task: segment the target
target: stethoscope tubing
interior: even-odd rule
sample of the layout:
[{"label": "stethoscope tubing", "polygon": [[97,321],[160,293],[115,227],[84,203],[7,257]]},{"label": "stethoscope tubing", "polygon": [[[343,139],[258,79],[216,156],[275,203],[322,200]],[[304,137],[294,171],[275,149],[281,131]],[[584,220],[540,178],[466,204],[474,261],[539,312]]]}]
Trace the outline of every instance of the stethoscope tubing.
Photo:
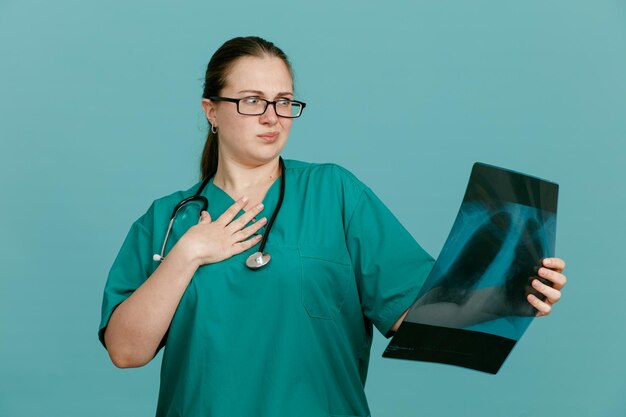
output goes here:
[{"label": "stethoscope tubing", "polygon": [[263,235],[259,249],[259,252],[263,253],[266,245],[269,234],[279,211],[282,206],[284,196],[285,186],[285,174],[284,163],[282,157],[280,157],[279,161],[281,168],[281,184],[279,197],[276,208],[273,212],[271,217],[267,225],[265,233]]}]

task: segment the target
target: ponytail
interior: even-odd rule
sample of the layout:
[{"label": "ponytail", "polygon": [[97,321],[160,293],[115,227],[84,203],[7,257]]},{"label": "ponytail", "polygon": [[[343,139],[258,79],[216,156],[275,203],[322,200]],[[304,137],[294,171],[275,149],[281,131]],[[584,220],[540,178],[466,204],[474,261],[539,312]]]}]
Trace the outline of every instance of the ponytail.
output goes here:
[{"label": "ponytail", "polygon": [[209,128],[205,144],[202,155],[201,162],[201,180],[204,180],[208,178],[213,176],[217,171],[218,159],[218,134],[212,132],[211,128]]}]

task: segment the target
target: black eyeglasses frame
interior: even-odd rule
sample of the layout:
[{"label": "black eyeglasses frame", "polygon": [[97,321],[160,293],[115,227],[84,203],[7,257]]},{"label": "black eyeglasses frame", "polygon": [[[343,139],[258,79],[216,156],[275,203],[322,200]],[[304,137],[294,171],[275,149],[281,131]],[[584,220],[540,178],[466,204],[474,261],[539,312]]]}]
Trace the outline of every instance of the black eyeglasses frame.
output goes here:
[{"label": "black eyeglasses frame", "polygon": [[[254,114],[242,113],[239,108],[239,104],[241,100],[248,99],[252,97],[234,98],[215,96],[213,96],[208,98],[212,101],[232,102],[237,104],[237,113],[244,115],[257,116],[262,115],[266,112],[269,105],[273,105],[276,115],[280,117],[289,118],[297,118],[301,116],[303,111],[306,106],[306,103],[297,100],[283,99],[272,101],[256,97],[260,101],[264,101],[266,104],[264,109],[262,113]],[[298,115],[294,116],[287,116],[278,114],[276,108],[276,104],[280,101],[284,101],[282,100],[286,100],[292,103],[297,103],[300,107],[300,111]]]}]

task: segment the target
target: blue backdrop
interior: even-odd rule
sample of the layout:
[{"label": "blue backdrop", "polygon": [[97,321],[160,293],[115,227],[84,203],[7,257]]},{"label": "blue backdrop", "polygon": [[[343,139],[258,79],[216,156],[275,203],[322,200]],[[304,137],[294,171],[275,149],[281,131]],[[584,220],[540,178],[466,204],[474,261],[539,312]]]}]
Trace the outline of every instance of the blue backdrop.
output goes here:
[{"label": "blue backdrop", "polygon": [[353,1],[315,2],[289,1],[170,1],[0,0],[0,179],[2,189],[0,307],[0,416],[153,416],[156,405],[160,357],[144,368],[120,371],[112,365],[96,337],[103,288],[109,268],[130,225],[155,198],[188,187],[197,180],[199,158],[207,127],[199,107],[203,73],[212,51],[232,36],[256,34],[274,41],[288,53],[295,67],[297,96],[308,104],[304,117],[296,121],[284,157],[341,163],[373,188],[427,251],[437,256],[454,221],[473,162],[480,161],[546,178],[561,184],[556,252],[567,261],[568,284],[552,316],[534,322],[496,377],[445,365],[381,359],[387,341],[377,334],[366,390],[374,416],[622,416],[626,414],[626,337],[622,290],[626,291],[622,262],[626,239],[625,205],[626,119],[626,1],[418,1],[389,3]]}]

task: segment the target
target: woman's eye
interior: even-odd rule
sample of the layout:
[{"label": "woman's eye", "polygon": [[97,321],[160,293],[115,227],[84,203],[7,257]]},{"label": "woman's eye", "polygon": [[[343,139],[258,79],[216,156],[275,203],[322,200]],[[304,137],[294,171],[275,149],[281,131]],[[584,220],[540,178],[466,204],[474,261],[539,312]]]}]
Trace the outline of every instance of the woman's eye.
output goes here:
[{"label": "woman's eye", "polygon": [[282,107],[286,107],[290,105],[291,104],[291,100],[285,99],[281,99],[277,101],[277,105]]},{"label": "woman's eye", "polygon": [[249,98],[245,98],[244,101],[247,104],[253,104],[251,105],[257,104],[259,103],[259,99],[256,97],[247,97]]}]

